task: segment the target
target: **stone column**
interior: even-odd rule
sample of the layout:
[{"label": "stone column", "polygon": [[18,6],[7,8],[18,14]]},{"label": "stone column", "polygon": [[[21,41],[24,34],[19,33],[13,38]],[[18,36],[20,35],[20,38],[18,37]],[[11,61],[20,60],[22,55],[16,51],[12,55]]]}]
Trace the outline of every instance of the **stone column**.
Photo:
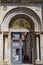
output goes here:
[{"label": "stone column", "polygon": [[8,36],[8,61],[11,61],[11,33],[9,31]]},{"label": "stone column", "polygon": [[37,47],[36,45],[37,49],[37,57],[36,61],[40,61],[39,56],[39,38],[37,36],[36,41],[36,43]]},{"label": "stone column", "polygon": [[3,58],[3,33],[0,33],[0,62]]},{"label": "stone column", "polygon": [[35,64],[35,35],[33,31],[32,33],[32,61],[33,65]]},{"label": "stone column", "polygon": [[9,38],[5,37],[5,59],[3,60],[8,61],[8,56],[7,58],[8,52],[7,54],[8,50],[7,49],[8,39]]}]

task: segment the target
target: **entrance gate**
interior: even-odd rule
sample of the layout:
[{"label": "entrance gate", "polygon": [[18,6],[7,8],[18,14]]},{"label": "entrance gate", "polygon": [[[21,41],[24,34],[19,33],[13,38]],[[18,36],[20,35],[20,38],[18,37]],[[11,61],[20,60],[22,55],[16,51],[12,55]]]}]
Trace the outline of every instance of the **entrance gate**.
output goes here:
[{"label": "entrance gate", "polygon": [[11,63],[14,64],[22,64],[22,42],[21,35],[22,37],[21,33],[24,32],[30,32],[26,29],[21,29],[23,30],[19,29],[13,29],[15,30],[11,30]]},{"label": "entrance gate", "polygon": [[21,35],[21,33],[17,34],[19,33],[16,33],[12,32],[11,35],[11,60],[12,64],[21,64],[22,62],[22,40],[20,39]]}]

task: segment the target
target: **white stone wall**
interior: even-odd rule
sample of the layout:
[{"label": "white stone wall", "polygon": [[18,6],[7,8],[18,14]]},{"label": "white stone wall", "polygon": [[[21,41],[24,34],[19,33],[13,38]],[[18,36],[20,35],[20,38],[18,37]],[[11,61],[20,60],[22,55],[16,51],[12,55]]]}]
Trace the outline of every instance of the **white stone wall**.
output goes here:
[{"label": "white stone wall", "polygon": [[[18,7],[25,7],[29,8],[35,12],[36,12],[36,13],[39,17],[42,23],[42,15],[41,10],[41,6],[39,5],[35,6],[37,5],[33,6],[34,5],[30,6],[5,6],[7,7],[1,6],[1,8],[0,19],[0,23],[1,25],[3,20],[7,12],[8,12],[12,9]],[[38,28],[38,24],[36,20],[34,19],[32,20],[36,22],[34,22],[35,27],[35,31],[39,31]],[[6,23],[5,25],[7,25]],[[3,26],[4,25],[2,25],[2,26]],[[7,31],[7,28],[6,29]]]},{"label": "white stone wall", "polygon": [[0,37],[0,60],[4,59],[3,58],[3,34],[1,32]]},{"label": "white stone wall", "polygon": [[[18,7],[26,7],[32,9],[35,13],[36,11],[37,15],[41,18],[39,19],[42,19],[42,12],[41,14],[42,10],[41,12],[41,6],[39,5],[40,6],[37,5],[33,6],[6,6],[7,9],[3,10],[4,6],[1,6],[1,11],[0,15],[2,15],[0,17],[3,17],[1,19],[1,23],[6,13],[10,11],[12,9]],[[4,14],[3,15],[3,13],[4,13]]]},{"label": "white stone wall", "polygon": [[40,38],[40,42],[41,48],[41,61],[43,61],[43,33]]},{"label": "white stone wall", "polygon": [[[39,17],[41,21],[41,24],[43,22],[42,19],[42,15],[41,6],[7,6],[7,9],[3,9],[4,6],[1,6],[0,11],[0,25],[2,25],[3,20],[7,12],[14,8],[19,7],[26,7],[31,9],[35,12],[36,12]],[[3,59],[3,35],[4,34],[0,33],[0,59]],[[41,61],[43,61],[43,36],[42,34],[40,38],[41,50]],[[11,51],[10,53],[11,49],[10,48],[11,46],[8,46],[8,51],[7,49],[8,53],[8,56],[7,54],[8,60],[8,61],[11,60]],[[36,25],[36,31],[38,26],[38,25],[34,24]],[[5,26],[7,25],[6,23]],[[10,41],[8,44],[9,45]],[[3,26],[3,28],[4,28],[4,27]]]}]

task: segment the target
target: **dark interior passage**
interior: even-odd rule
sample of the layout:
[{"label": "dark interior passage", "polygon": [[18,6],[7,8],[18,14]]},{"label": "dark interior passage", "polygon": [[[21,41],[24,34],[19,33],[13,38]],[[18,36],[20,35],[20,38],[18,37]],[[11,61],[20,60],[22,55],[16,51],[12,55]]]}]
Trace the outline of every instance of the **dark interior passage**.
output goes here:
[{"label": "dark interior passage", "polygon": [[26,39],[21,42],[23,42],[22,49],[22,63],[32,63],[32,50],[31,46],[32,40],[31,42],[31,37],[30,33],[23,33],[26,34],[25,38]]}]

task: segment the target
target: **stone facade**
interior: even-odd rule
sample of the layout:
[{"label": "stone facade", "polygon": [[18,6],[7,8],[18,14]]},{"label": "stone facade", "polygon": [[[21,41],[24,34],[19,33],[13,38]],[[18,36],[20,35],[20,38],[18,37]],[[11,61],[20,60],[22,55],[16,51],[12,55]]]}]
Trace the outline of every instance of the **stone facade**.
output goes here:
[{"label": "stone facade", "polygon": [[[39,64],[43,64],[43,5],[38,4],[36,5],[35,3],[34,5],[26,5],[24,6],[24,5],[21,5],[19,6],[19,5],[17,6],[17,5],[15,6],[15,5],[8,5],[6,6],[6,5],[4,6],[4,4],[0,6],[0,62],[3,61],[3,45],[4,45],[4,43],[6,43],[6,47],[5,47],[6,48],[5,56],[6,57],[4,61],[7,61],[9,65],[11,60],[11,33],[12,31],[14,32],[14,31],[9,29],[9,24],[12,18],[14,17],[17,16],[17,17],[20,17],[20,15],[25,16],[25,18],[27,18],[27,19],[30,18],[31,21],[31,24],[34,29],[34,30],[32,29],[32,31],[35,31],[32,33],[32,42],[33,44],[32,44],[32,62],[34,64],[34,62]],[[34,37],[34,33],[36,37],[36,42],[34,40],[35,37]],[[4,41],[4,36],[5,36],[5,41]],[[40,41],[38,36],[40,36]],[[39,42],[40,42],[40,47],[39,47]],[[36,50],[37,54],[35,53],[35,50]],[[8,37],[6,37],[6,34]],[[34,57],[37,56],[37,58]],[[33,24],[33,23],[35,23]],[[35,43],[37,43],[35,44]],[[35,48],[35,47],[37,47]],[[41,48],[39,49],[39,48]],[[33,25],[34,25],[34,26]],[[40,56],[40,57],[39,57]]]}]

